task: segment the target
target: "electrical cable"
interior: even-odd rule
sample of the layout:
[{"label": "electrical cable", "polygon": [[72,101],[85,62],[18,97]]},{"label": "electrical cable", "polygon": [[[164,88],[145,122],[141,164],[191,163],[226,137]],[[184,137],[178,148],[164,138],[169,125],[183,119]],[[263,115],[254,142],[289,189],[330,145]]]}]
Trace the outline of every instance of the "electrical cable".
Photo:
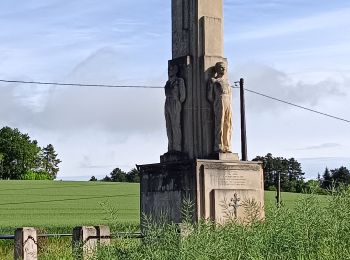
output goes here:
[{"label": "electrical cable", "polygon": [[[47,82],[38,81],[34,81],[12,80],[8,80],[0,79],[0,82],[7,83],[31,84],[46,85],[67,86],[90,87],[116,88],[128,88],[151,89],[163,89],[163,87],[157,86],[145,86],[119,85],[97,84],[92,84],[70,83]],[[326,113],[322,112],[312,109],[299,105],[277,98],[268,95],[252,90],[245,88],[244,88],[246,91],[272,100],[276,101],[305,110],[311,112],[331,118],[342,121],[350,124],[350,120],[349,120],[336,116]],[[232,88],[236,89],[240,88],[236,86],[232,86]]]}]

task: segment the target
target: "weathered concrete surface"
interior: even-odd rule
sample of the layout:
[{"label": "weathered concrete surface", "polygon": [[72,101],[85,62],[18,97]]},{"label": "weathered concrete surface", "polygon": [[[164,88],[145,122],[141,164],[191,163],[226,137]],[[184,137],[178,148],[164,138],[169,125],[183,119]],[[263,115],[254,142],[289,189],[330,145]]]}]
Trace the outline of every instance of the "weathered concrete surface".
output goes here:
[{"label": "weathered concrete surface", "polygon": [[[262,164],[254,162],[226,161],[210,160],[191,160],[181,162],[146,165],[138,166],[141,172],[141,213],[151,217],[156,221],[161,219],[162,215],[167,217],[166,220],[170,222],[179,223],[182,221],[181,210],[184,206],[184,201],[189,198],[194,205],[193,214],[193,220],[197,221],[200,219],[210,219],[219,222],[223,222],[228,220],[228,213],[235,219],[244,221],[246,218],[244,207],[249,201],[254,201],[259,207],[259,218],[264,218],[264,212],[263,210],[264,204],[263,177]],[[235,205],[230,201],[236,197],[238,201]],[[238,208],[235,212],[235,206]]]},{"label": "weathered concrete surface", "polygon": [[72,243],[73,253],[76,259],[83,260],[92,259],[99,245],[105,246],[110,244],[110,228],[107,226],[83,226],[79,227],[75,227],[73,230],[73,236]]},{"label": "weathered concrete surface", "polygon": [[110,227],[108,226],[101,225],[94,228],[98,229],[97,230],[97,236],[99,237],[98,242],[100,245],[101,246],[109,246],[111,242],[111,237],[110,239],[111,234]]},{"label": "weathered concrete surface", "polygon": [[17,260],[36,260],[38,259],[37,232],[35,228],[29,227],[25,227],[21,228],[18,228],[15,232],[14,259]]},{"label": "weathered concrete surface", "polygon": [[239,161],[239,155],[236,153],[216,153],[211,156],[210,155],[210,159],[222,161]]},{"label": "weathered concrete surface", "polygon": [[172,60],[169,61],[169,65],[176,63],[179,67],[179,77],[183,78],[185,82],[187,92],[186,99],[182,106],[181,122],[182,136],[181,152],[186,153],[190,159],[208,159],[215,149],[214,144],[214,120],[213,105],[207,100],[207,84],[210,79],[214,77],[213,68],[217,62],[223,62],[227,65],[227,61],[224,57],[223,22],[223,0],[172,0]]},{"label": "weathered concrete surface", "polygon": [[[247,217],[244,206],[252,202],[259,206],[258,218],[262,219],[264,216],[264,202],[263,169],[261,164],[256,162],[224,161],[197,160],[197,185],[200,189],[197,189],[197,207],[198,218],[211,219],[217,222],[222,222],[235,219],[244,222]],[[237,212],[235,212],[235,205],[237,208]],[[238,200],[236,204],[233,200]]]},{"label": "weathered concrete surface", "polygon": [[140,184],[141,194],[141,222],[143,222],[142,216],[145,215],[156,221],[160,221],[164,216],[168,222],[182,223],[181,209],[182,209],[184,200],[188,199],[192,201],[196,201],[196,180],[195,176],[196,168],[193,161],[181,161],[183,162],[165,163],[138,166],[141,172],[141,180]]}]

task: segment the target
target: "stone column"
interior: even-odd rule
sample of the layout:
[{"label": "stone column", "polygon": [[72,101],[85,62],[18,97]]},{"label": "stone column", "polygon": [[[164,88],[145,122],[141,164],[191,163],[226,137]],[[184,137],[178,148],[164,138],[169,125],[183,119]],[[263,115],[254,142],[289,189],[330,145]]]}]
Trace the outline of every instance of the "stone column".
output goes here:
[{"label": "stone column", "polygon": [[17,260],[37,260],[38,258],[37,253],[38,249],[37,242],[37,233],[36,229],[29,227],[25,227],[21,228],[18,228],[15,232],[14,253],[14,259]]},{"label": "stone column", "polygon": [[205,159],[210,157],[213,153],[214,148],[213,139],[214,135],[213,131],[214,123],[212,108],[211,104],[207,101],[207,82],[213,75],[212,69],[219,60],[228,63],[224,57],[223,38],[223,4],[222,0],[172,0],[172,59],[168,63],[178,65],[180,69],[180,75],[185,81],[187,91],[186,100],[183,106],[182,115],[182,130],[183,134],[182,151],[188,155],[190,159]]},{"label": "stone column", "polygon": [[81,227],[75,227],[73,230],[73,237],[72,242],[73,254],[76,258],[80,260],[91,259],[95,253],[98,246],[106,246],[110,244],[110,230],[108,226],[83,226]]}]

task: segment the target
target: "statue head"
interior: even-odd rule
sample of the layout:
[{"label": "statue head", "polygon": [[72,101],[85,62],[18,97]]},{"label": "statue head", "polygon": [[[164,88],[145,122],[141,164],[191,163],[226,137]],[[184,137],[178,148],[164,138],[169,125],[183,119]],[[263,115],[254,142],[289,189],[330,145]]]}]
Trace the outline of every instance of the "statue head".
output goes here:
[{"label": "statue head", "polygon": [[221,77],[225,75],[226,71],[226,64],[223,62],[217,62],[215,65],[215,72],[217,73],[217,77]]},{"label": "statue head", "polygon": [[177,76],[177,75],[179,71],[179,69],[177,65],[169,65],[168,68],[168,74],[169,78],[171,78]]}]

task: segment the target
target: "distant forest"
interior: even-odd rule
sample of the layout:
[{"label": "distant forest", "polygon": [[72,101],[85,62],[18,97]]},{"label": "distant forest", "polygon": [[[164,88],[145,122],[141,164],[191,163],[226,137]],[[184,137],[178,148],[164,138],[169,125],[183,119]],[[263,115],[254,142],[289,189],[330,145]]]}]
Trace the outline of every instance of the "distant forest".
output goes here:
[{"label": "distant forest", "polygon": [[350,183],[350,173],[348,169],[342,166],[336,169],[331,169],[326,168],[322,176],[319,174],[316,180],[311,180],[305,181],[304,174],[301,164],[293,158],[288,159],[281,157],[273,157],[271,153],[269,153],[265,156],[258,156],[252,161],[259,161],[263,162],[264,174],[264,189],[272,191],[277,189],[278,177],[280,174],[281,182],[281,190],[285,192],[304,193],[309,193],[311,192],[319,194],[326,194],[331,190],[339,187],[340,186],[348,186]]},{"label": "distant forest", "polygon": [[[266,156],[258,156],[252,160],[255,161],[259,161],[263,163],[264,177],[264,190],[273,191],[277,190],[278,178],[280,174],[281,182],[281,191],[285,192],[302,193],[309,193],[311,192],[321,194],[327,194],[329,190],[336,188],[342,185],[350,185],[350,172],[346,167],[342,167],[335,169],[331,169],[326,168],[322,176],[319,175],[317,179],[305,181],[304,174],[301,164],[294,158],[287,159],[282,157],[275,157],[269,152]],[[136,169],[126,172],[116,167],[111,173],[99,181],[112,182],[129,182],[136,183],[140,181],[140,172]],[[98,181],[93,175],[89,181]]]},{"label": "distant forest", "polygon": [[[120,182],[139,183],[140,181],[140,172],[135,168],[127,172],[124,171],[119,168],[115,168],[109,175],[107,175],[102,179],[99,181],[108,182]],[[98,179],[94,176],[93,175],[90,179],[90,181],[98,181]]]}]

